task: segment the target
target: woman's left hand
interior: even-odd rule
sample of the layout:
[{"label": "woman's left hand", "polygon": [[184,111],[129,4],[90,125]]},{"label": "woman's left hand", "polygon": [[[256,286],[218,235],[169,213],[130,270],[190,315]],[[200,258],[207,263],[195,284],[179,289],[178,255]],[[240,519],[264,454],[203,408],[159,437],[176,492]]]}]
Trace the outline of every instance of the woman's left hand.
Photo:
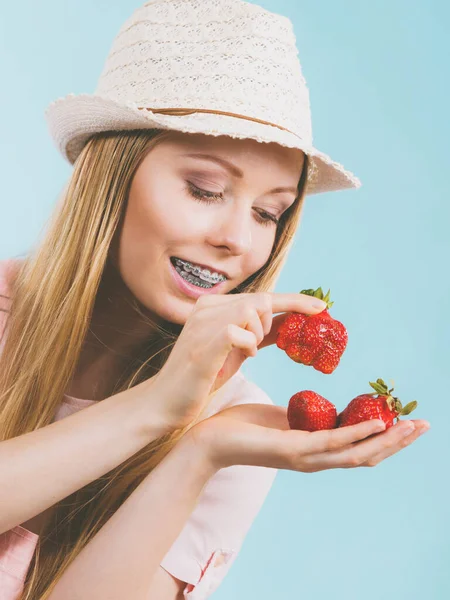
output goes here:
[{"label": "woman's left hand", "polygon": [[423,432],[421,427],[429,428],[429,422],[422,420],[406,420],[400,421],[385,432],[376,428],[384,424],[379,420],[370,420],[355,425],[328,430],[310,432],[290,429],[287,418],[287,408],[282,406],[252,403],[229,407],[196,424],[186,433],[208,458],[214,468],[219,469],[234,465],[252,465],[306,472],[313,472],[335,468],[372,467],[414,442]]}]

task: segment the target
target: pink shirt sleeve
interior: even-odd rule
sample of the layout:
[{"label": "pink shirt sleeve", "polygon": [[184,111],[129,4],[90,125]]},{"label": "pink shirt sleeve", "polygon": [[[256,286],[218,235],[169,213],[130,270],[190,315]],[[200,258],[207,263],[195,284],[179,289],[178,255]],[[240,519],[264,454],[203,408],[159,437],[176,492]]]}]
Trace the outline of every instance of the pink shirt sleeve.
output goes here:
[{"label": "pink shirt sleeve", "polygon": [[[189,600],[203,600],[216,590],[234,562],[250,528],[261,508],[277,474],[277,469],[242,465],[237,465],[219,470],[209,481],[203,490],[197,504],[181,532],[161,563],[162,567],[172,575],[188,583],[184,590],[184,599]],[[256,403],[273,404],[268,395],[254,383],[240,375],[241,380],[237,398],[226,406],[248,403]]]},{"label": "pink shirt sleeve", "polygon": [[23,590],[25,577],[35,549],[38,539],[37,535],[19,525],[8,531],[0,534],[0,596],[1,600],[16,600]]}]

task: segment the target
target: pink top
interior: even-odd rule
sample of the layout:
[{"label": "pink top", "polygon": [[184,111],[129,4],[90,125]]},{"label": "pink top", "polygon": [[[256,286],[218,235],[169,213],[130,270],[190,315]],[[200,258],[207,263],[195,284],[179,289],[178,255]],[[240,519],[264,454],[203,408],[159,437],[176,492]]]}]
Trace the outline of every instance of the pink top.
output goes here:
[{"label": "pink top", "polygon": [[[205,486],[194,509],[181,532],[162,561],[161,566],[175,577],[187,583],[182,596],[187,600],[202,600],[210,596],[218,587],[234,561],[254,520],[262,506],[277,473],[276,469],[271,468],[237,465],[219,470]],[[18,525],[0,536],[0,599],[5,600],[16,600],[23,588],[23,583],[39,536]],[[249,403],[273,404],[268,395],[254,383],[247,379],[240,370],[213,396],[204,419],[230,406]],[[96,402],[64,395],[53,421],[61,419]],[[0,262],[0,294],[9,295],[7,278],[16,261],[12,259]],[[1,338],[7,315],[0,311],[0,352],[2,347]],[[0,308],[8,308],[8,301],[0,297]]]}]

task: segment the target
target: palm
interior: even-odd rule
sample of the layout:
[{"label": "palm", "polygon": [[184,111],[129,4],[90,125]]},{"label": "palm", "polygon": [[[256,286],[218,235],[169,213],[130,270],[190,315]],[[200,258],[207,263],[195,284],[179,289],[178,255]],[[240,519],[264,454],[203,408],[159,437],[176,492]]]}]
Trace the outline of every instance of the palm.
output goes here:
[{"label": "palm", "polygon": [[[204,448],[208,454],[211,461],[219,468],[230,466],[234,464],[253,464],[277,468],[282,467],[279,458],[283,453],[283,449],[288,441],[285,436],[290,434],[286,407],[268,404],[251,403],[238,405],[226,408],[196,424],[189,432],[197,446]],[[297,431],[297,440],[302,436],[306,436],[310,433]]]},{"label": "palm", "polygon": [[251,425],[273,429],[284,430],[289,430],[290,428],[287,417],[287,407],[269,404],[253,403],[247,403],[233,406],[226,408],[211,416],[210,419],[215,419],[214,424],[217,434],[222,424],[227,419],[240,422]]}]

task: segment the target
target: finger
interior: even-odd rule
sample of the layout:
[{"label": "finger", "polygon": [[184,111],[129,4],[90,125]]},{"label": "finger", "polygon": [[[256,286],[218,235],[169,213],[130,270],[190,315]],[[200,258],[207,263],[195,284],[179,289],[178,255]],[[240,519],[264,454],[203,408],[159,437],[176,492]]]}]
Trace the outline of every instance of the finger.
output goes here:
[{"label": "finger", "polygon": [[[272,320],[270,331],[258,346],[258,350],[276,343],[276,341],[279,329],[285,320],[291,313],[289,312],[283,312],[285,313],[273,317]],[[321,308],[314,307],[314,304],[317,299],[304,295],[298,294],[298,296],[302,296],[305,298],[311,298],[311,301],[308,300],[302,301],[303,310],[298,309],[292,312],[301,312],[305,314],[316,314],[322,311],[325,305]],[[272,306],[273,304],[272,313],[280,312],[274,308],[276,304],[273,300]],[[286,296],[290,296],[290,294],[286,294]]]},{"label": "finger", "polygon": [[226,313],[236,304],[240,304],[242,301],[242,294],[212,294],[199,297],[194,305],[195,312],[204,316],[206,313],[206,318],[208,318],[211,311],[216,315],[219,309],[223,309]]},{"label": "finger", "polygon": [[382,461],[398,452],[402,449],[408,446],[421,436],[424,433],[429,429],[429,424],[425,421],[414,420],[415,428],[410,434],[405,437],[402,436],[400,440],[395,444],[376,454],[367,461],[360,465],[370,467],[378,465]]},{"label": "finger", "polygon": [[374,434],[384,430],[385,425],[382,420],[370,420],[350,426],[327,430],[322,430],[309,433],[307,446],[303,439],[297,438],[299,432],[296,430],[283,431],[288,451],[295,452],[295,447],[297,439],[301,444],[302,452],[309,454],[318,454],[327,452],[340,451],[347,448],[352,444]]},{"label": "finger", "polygon": [[369,439],[354,445],[349,448],[345,448],[332,453],[328,458],[327,461],[331,468],[351,468],[359,466],[367,462],[373,457],[381,452],[388,452],[397,445],[402,444],[405,437],[410,435],[414,430],[414,425],[409,421],[403,421],[389,429],[381,435],[377,435]]},{"label": "finger", "polygon": [[226,326],[219,329],[209,338],[208,342],[199,346],[198,343],[192,352],[192,356],[188,366],[189,375],[197,382],[208,382],[213,385],[219,371],[221,371],[230,352],[235,348],[241,350],[242,354],[242,360],[235,363],[237,370],[244,361],[247,356],[254,356],[256,345],[256,340],[254,334],[250,331],[245,330],[233,324],[227,324]]},{"label": "finger", "polygon": [[261,343],[263,343],[266,336],[269,335],[272,329],[273,317],[272,311],[270,310],[271,311],[266,311],[260,314],[260,319],[263,327],[263,331],[264,335],[262,341],[261,339]]},{"label": "finger", "polygon": [[282,312],[296,312],[308,314],[316,314],[323,311],[326,307],[326,303],[317,298],[306,294],[294,293],[273,293],[272,306],[272,311],[274,314]]},{"label": "finger", "polygon": [[216,328],[220,328],[221,324],[225,327],[229,324],[235,325],[254,334],[255,344],[250,356],[255,356],[257,351],[257,346],[264,338],[265,334],[265,330],[270,330],[272,316],[271,309],[271,299],[269,294],[247,294],[241,295],[240,302],[233,302],[232,305],[222,305],[220,313],[216,310],[214,317],[214,323]]},{"label": "finger", "polygon": [[[353,439],[372,434],[376,429],[374,420],[342,429],[354,430],[351,436],[346,432],[335,430],[313,432],[279,429],[263,425],[271,412],[259,410],[256,417],[254,408],[250,409],[249,404],[249,410],[232,413],[232,409],[226,409],[211,417],[208,427],[208,419],[203,423],[207,427],[197,430],[206,434],[205,445],[212,460],[222,468],[234,464],[261,466],[298,471],[310,472],[333,467],[332,458],[334,453],[330,451],[314,452],[315,448],[326,448],[337,443],[336,439],[340,438],[340,443],[346,443],[348,439]],[[277,416],[280,425],[285,428],[286,418],[282,409]],[[216,419],[217,428],[213,427]],[[356,436],[355,431],[360,432]]]},{"label": "finger", "polygon": [[242,328],[234,324],[228,324],[224,329],[222,335],[222,340],[218,339],[216,343],[220,346],[216,350],[222,353],[222,358],[227,356],[230,351],[234,348],[238,348],[245,354],[249,356],[254,356],[256,353],[256,341],[255,334],[251,331]]},{"label": "finger", "polygon": [[259,343],[263,342],[265,336],[267,336],[270,332],[272,327],[273,317],[272,303],[273,299],[273,294],[268,292],[256,294],[257,301],[256,302],[256,310],[262,324],[263,330],[263,337],[259,340]]},{"label": "finger", "polygon": [[289,313],[284,313],[284,314],[276,316],[272,318],[269,332],[258,346],[258,350],[275,343],[280,326],[289,315]]},{"label": "finger", "polygon": [[213,318],[216,331],[230,323],[246,328],[254,333],[258,342],[263,340],[266,331],[269,333],[272,321],[271,302],[271,295],[263,293],[248,293],[227,296],[225,303],[223,294],[221,300],[209,300],[201,304],[197,313],[197,317],[204,323],[210,323]]},{"label": "finger", "polygon": [[[294,293],[284,293],[268,292],[272,299],[272,314],[282,313],[297,312],[307,314],[316,314],[323,311],[326,307],[326,303],[319,299],[306,294]],[[258,295],[263,297],[266,293],[256,292],[249,292],[240,294],[213,294],[200,296],[195,304],[196,310],[209,308],[222,304],[229,305],[230,302],[239,302],[246,301],[249,296]],[[262,303],[258,300],[258,306]]]},{"label": "finger", "polygon": [[[238,314],[236,317],[237,320],[240,320],[243,326],[242,328],[251,331],[254,335],[256,339],[256,345],[264,339],[264,335],[263,326],[260,318],[254,307],[248,306],[246,307],[236,307]],[[244,309],[245,313],[244,320],[242,320],[243,316],[244,315],[240,314]]]},{"label": "finger", "polygon": [[[305,314],[316,314],[323,311],[326,307],[326,303],[319,299],[306,294],[294,293],[284,293],[268,292],[272,299],[272,314],[281,313],[297,312]],[[229,305],[230,302],[238,302],[247,301],[249,296],[264,296],[264,293],[256,292],[248,292],[248,293],[228,295],[230,294],[213,294],[202,296],[198,299],[195,305],[196,309],[203,310],[222,304]],[[262,300],[254,298],[260,308]]]},{"label": "finger", "polygon": [[[229,295],[214,294],[200,297],[195,305],[195,312],[206,320],[210,319],[211,312],[214,316],[216,324],[219,327],[219,322],[225,324],[229,322],[229,311],[231,306],[241,306],[249,301],[249,296],[254,298],[257,310],[263,324],[264,337],[258,346],[258,350],[275,343],[277,336],[278,330],[284,320],[289,316],[290,312],[300,312],[306,314],[317,314],[325,308],[325,303],[316,298],[304,294],[252,293]],[[264,297],[268,294],[272,300],[268,303]],[[284,310],[283,314],[274,317],[273,315]],[[266,314],[268,305],[270,305],[270,314]],[[218,307],[222,308],[222,312],[218,313]]]}]

